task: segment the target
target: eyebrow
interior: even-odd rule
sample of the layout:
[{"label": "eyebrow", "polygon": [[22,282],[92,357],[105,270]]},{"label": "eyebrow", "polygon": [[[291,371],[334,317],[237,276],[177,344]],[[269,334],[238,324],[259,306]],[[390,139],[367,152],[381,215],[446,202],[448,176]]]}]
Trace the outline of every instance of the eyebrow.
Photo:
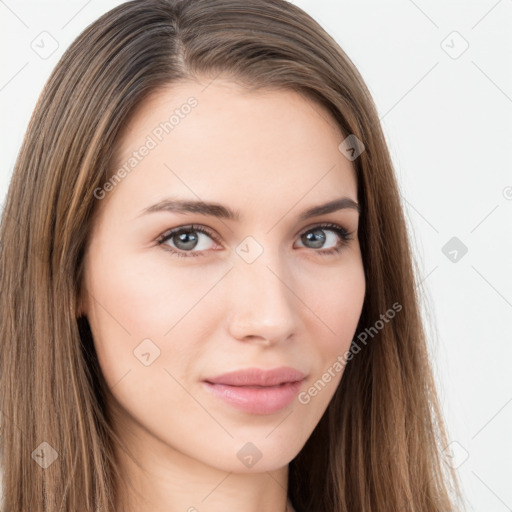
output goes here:
[{"label": "eyebrow", "polygon": [[[166,211],[173,213],[194,213],[235,221],[240,221],[240,210],[234,210],[224,205],[218,203],[192,200],[182,200],[167,198],[142,210],[139,216],[149,213]],[[299,216],[299,220],[303,221],[309,218],[330,213],[344,209],[352,209],[361,214],[360,204],[348,197],[342,197],[318,206],[312,207],[302,212]]]}]

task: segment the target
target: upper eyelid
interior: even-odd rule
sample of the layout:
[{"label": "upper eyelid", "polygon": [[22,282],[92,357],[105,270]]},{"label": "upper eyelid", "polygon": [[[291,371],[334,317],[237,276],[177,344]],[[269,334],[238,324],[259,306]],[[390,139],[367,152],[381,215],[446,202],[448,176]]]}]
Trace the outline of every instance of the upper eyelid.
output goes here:
[{"label": "upper eyelid", "polygon": [[[188,224],[169,229],[158,237],[157,241],[161,242],[165,241],[181,230],[185,231],[188,230],[201,232],[211,237],[216,243],[220,244],[219,238],[213,230],[206,226],[198,224]],[[297,236],[309,231],[317,227],[327,230],[334,231],[335,227],[337,227],[345,231],[349,236],[355,232],[351,232],[348,228],[338,223],[326,221],[313,223],[300,229],[294,236]],[[333,226],[329,226],[330,223]]]},{"label": "upper eyelid", "polygon": [[303,232],[308,231],[316,227],[322,227],[327,230],[328,229],[336,227],[342,228],[348,232],[350,232],[349,228],[343,225],[338,222],[326,221],[319,221],[312,223],[300,229],[297,233],[298,234],[302,233]]},{"label": "upper eyelid", "polygon": [[201,225],[195,225],[189,224],[191,225],[186,225],[180,226],[173,228],[167,230],[156,239],[160,241],[170,237],[174,234],[182,230],[185,231],[189,230],[192,231],[197,231],[206,234],[212,238],[215,242],[219,243],[218,238],[211,228]]}]

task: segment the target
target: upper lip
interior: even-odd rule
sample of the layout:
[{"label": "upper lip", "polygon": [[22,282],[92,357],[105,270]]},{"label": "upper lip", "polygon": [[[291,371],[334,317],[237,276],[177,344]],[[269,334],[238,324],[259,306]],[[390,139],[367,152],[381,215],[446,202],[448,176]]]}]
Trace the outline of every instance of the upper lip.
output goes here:
[{"label": "upper lip", "polygon": [[214,377],[204,379],[205,382],[235,386],[275,386],[284,383],[291,383],[301,381],[305,378],[305,374],[291,367],[281,367],[267,370],[256,368],[249,368],[242,370],[227,373]]}]

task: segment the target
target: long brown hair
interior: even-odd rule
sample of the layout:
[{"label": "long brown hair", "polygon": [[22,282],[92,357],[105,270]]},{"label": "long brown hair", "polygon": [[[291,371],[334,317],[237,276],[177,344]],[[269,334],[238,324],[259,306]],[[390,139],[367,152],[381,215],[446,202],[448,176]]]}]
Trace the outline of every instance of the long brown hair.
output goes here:
[{"label": "long brown hair", "polygon": [[[353,344],[360,348],[347,363],[341,382],[321,421],[297,457],[290,463],[289,494],[296,507],[311,512],[445,512],[453,509],[460,492],[454,470],[444,463],[441,452],[448,444],[434,382],[419,307],[421,296],[393,167],[372,98],[355,66],[334,40],[305,12],[285,0],[138,0],[119,5],[86,28],[63,55],[44,88],[31,119],[14,170],[1,221],[0,376],[1,462],[3,473],[3,511],[112,511],[116,500],[115,478],[119,474],[113,447],[118,440],[110,425],[104,399],[109,391],[101,375],[86,318],[79,315],[77,299],[82,291],[82,262],[98,203],[94,191],[104,185],[113,171],[116,142],[134,110],[149,95],[179,80],[224,76],[251,89],[277,88],[294,90],[327,109],[345,136],[354,135],[364,144],[364,151],[353,162],[358,178],[358,199],[362,209],[358,232],[367,286],[364,305]],[[393,318],[374,331],[369,330],[393,304],[401,306]]]}]

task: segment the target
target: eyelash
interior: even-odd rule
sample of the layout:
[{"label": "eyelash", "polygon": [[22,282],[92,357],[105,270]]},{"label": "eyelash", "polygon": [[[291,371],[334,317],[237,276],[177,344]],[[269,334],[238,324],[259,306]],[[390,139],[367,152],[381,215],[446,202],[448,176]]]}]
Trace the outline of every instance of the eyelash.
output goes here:
[{"label": "eyelash", "polygon": [[[326,256],[333,255],[342,251],[347,243],[353,239],[353,233],[338,225],[330,223],[324,223],[310,227],[298,235],[301,236],[316,229],[324,229],[334,231],[341,238],[342,242],[334,248],[322,250],[312,250],[315,252]],[[213,232],[207,228],[200,225],[192,224],[175,228],[161,235],[157,240],[158,245],[163,245],[166,241],[170,239],[175,235],[181,232],[195,231],[203,233],[207,235],[211,238],[218,244],[220,244]],[[190,257],[203,256],[206,251],[183,251],[177,250],[167,245],[163,249],[178,257]]]}]

